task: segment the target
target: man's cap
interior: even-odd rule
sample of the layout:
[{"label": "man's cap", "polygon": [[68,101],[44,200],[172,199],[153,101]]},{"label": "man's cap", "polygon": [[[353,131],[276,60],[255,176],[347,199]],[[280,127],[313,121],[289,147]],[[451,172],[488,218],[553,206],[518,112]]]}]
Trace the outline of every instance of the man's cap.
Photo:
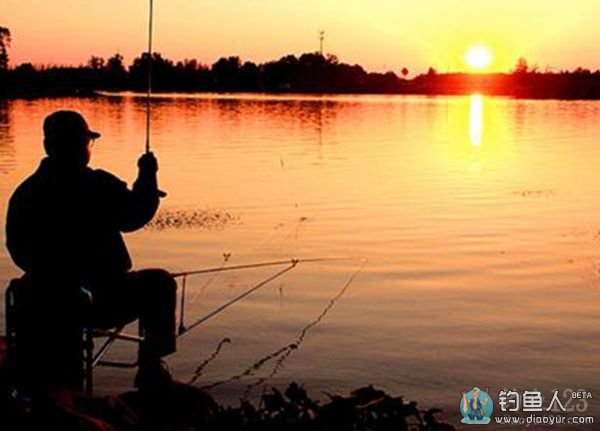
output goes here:
[{"label": "man's cap", "polygon": [[53,113],[47,116],[44,121],[43,127],[45,139],[54,142],[62,140],[67,140],[75,138],[84,137],[92,139],[96,139],[100,137],[100,133],[91,130],[84,118],[81,114],[75,111],[65,110],[61,110]]}]

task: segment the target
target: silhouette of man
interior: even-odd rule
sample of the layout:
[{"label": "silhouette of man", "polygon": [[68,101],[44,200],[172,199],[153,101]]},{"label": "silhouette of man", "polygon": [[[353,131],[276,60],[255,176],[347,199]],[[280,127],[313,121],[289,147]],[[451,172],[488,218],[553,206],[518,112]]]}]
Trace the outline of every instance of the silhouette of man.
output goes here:
[{"label": "silhouette of man", "polygon": [[[132,263],[122,236],[122,232],[131,232],[141,228],[152,219],[158,208],[160,192],[157,185],[158,162],[152,153],[143,154],[138,161],[139,174],[130,191],[127,184],[108,172],[88,167],[94,142],[101,134],[90,130],[84,118],[75,111],[57,111],[47,116],[43,124],[45,156],[36,171],[17,188],[10,200],[6,228],[7,247],[13,260],[26,273],[20,281],[29,287],[31,311],[20,329],[19,339],[26,346],[23,358],[31,379],[43,380],[46,385],[80,385],[81,337],[79,331],[82,322],[108,328],[139,318],[145,341],[140,348],[136,386],[141,387],[171,378],[162,365],[161,357],[175,351],[175,304],[176,284],[167,271],[156,269],[131,271]],[[93,304],[83,306],[80,300],[82,286],[93,294]]]}]

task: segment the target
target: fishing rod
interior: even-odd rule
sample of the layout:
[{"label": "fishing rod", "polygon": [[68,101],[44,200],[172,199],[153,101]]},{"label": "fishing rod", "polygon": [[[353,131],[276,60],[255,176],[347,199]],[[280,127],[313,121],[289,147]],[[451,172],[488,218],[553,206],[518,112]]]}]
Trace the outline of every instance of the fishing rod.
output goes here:
[{"label": "fishing rod", "polygon": [[206,321],[219,314],[226,309],[245,298],[252,293],[296,267],[298,260],[292,260],[288,266],[255,285],[241,294],[215,309],[204,316],[198,319],[188,326],[184,326],[180,325],[179,330],[179,336],[185,335],[185,334]]},{"label": "fishing rod", "polygon": [[290,264],[294,262],[299,263],[308,263],[329,262],[340,261],[365,260],[362,258],[349,256],[351,257],[327,257],[303,259],[297,258],[270,261],[230,266],[225,266],[206,268],[180,272],[171,273],[171,277],[178,278],[209,273],[230,271],[246,269],[249,269]]},{"label": "fishing rod", "polygon": [[148,49],[147,53],[148,57],[147,89],[146,98],[146,133],[145,152],[150,153],[150,130],[151,122],[150,118],[151,110],[152,75],[152,59],[153,23],[153,0],[149,0],[149,8],[148,31]]},{"label": "fishing rod", "polygon": [[[153,0],[149,0],[148,34],[147,69],[146,108],[146,129],[145,152],[147,154],[151,152],[150,140],[151,130],[151,105],[152,87],[153,41],[153,18],[154,4]],[[159,197],[163,198],[167,196],[167,193],[162,190],[157,191]]]},{"label": "fishing rod", "polygon": [[[302,259],[296,258],[239,265],[231,266],[225,266],[208,268],[176,273],[170,273],[173,278],[182,278],[182,289],[180,307],[180,316],[178,330],[178,336],[181,336],[208,320],[217,315],[262,287],[280,277],[301,263],[312,263],[342,261],[359,260],[364,263],[367,259],[356,257],[323,257],[319,258],[312,258]],[[200,318],[196,320],[191,324],[186,326],[184,320],[186,289],[186,282],[188,276],[211,273],[276,266],[281,266],[286,264],[286,267],[253,286],[241,294]]]}]

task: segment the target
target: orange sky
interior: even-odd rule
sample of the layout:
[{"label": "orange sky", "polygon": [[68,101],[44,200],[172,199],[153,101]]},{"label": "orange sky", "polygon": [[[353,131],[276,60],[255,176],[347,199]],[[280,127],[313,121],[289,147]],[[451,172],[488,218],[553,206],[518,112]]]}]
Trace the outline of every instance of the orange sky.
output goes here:
[{"label": "orange sky", "polygon": [[[400,70],[404,65],[414,73],[424,72],[430,65],[441,71],[465,70],[464,53],[472,44],[488,45],[495,56],[490,70],[505,71],[511,69],[519,56],[525,56],[531,64],[536,63],[543,69],[548,65],[556,69],[582,67],[600,69],[600,27],[597,23],[600,0],[431,0],[410,1],[388,0],[218,0],[155,0],[155,49],[172,59],[196,58],[205,63],[213,63],[220,55],[235,55],[258,62],[277,58],[288,53],[298,53],[318,50],[318,29],[326,30],[325,51],[335,53],[343,62],[358,63],[370,70]],[[84,64],[91,54],[108,57],[118,50],[129,61],[146,47],[147,0],[2,0],[0,24],[12,30],[14,41],[10,52],[12,65],[27,61],[37,64]]]}]

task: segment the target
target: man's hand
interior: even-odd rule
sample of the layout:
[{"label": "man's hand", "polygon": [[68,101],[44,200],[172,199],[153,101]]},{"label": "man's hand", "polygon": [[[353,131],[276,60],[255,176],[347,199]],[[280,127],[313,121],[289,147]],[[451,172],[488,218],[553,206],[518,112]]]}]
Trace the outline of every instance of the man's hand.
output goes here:
[{"label": "man's hand", "polygon": [[[154,174],[158,171],[158,162],[156,158],[152,152],[147,152],[142,155],[138,160],[138,166],[140,170],[140,177],[144,176],[148,177],[148,174],[151,174],[153,179],[152,182],[156,183],[156,178]],[[164,197],[168,194],[161,190],[155,190],[160,198]],[[156,189],[157,187],[155,183]]]},{"label": "man's hand", "polygon": [[139,158],[137,163],[140,170],[146,172],[150,172],[155,173],[158,169],[158,162],[156,158],[152,152],[145,153]]}]

